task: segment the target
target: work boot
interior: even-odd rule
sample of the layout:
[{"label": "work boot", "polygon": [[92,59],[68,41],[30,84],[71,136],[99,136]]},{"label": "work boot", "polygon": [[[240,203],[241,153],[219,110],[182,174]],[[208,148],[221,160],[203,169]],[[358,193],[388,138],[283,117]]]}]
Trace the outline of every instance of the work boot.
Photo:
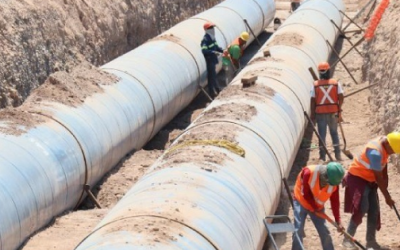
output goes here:
[{"label": "work boot", "polygon": [[368,243],[367,241],[366,247],[369,249],[377,250],[381,249],[379,250],[384,250],[388,249],[388,250],[391,248],[387,248],[382,246],[375,241],[369,241]]},{"label": "work boot", "polygon": [[336,154],[335,153],[335,157],[337,161],[342,161],[343,160],[340,153]]},{"label": "work boot", "polygon": [[347,249],[357,249],[357,247],[354,242],[349,239],[345,237],[342,243],[342,246]]}]

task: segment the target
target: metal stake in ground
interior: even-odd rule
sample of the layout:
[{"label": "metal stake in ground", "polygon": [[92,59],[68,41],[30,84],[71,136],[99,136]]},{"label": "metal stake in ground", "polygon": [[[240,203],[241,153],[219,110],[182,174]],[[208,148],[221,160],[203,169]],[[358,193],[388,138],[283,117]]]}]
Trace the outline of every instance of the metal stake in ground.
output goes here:
[{"label": "metal stake in ground", "polygon": [[96,207],[98,207],[100,209],[102,208],[100,204],[97,200],[93,194],[90,189],[90,185],[86,184],[84,185],[84,189],[88,195],[89,198],[95,203]]},{"label": "metal stake in ground", "polygon": [[341,36],[347,40],[350,44],[357,52],[360,56],[362,56],[361,52],[356,48],[358,47],[355,47],[351,40],[350,40],[340,28],[333,20],[330,20],[331,22],[337,29],[341,34]]},{"label": "metal stake in ground", "polygon": [[328,156],[330,160],[330,161],[334,161],[327,148],[321,137],[316,129],[314,124],[310,117],[309,116],[306,111],[304,111],[304,115],[305,115],[309,122],[312,126],[312,128],[314,132],[317,136],[321,145],[322,145]]},{"label": "metal stake in ground", "polygon": [[395,205],[393,205],[393,207],[398,218],[400,221],[400,215]]},{"label": "metal stake in ground", "polygon": [[330,47],[335,54],[338,58],[340,62],[341,62],[345,69],[351,77],[356,84],[358,85],[358,82],[357,81],[352,74],[340,57],[339,53],[336,50],[330,43],[327,39],[326,42]]},{"label": "metal stake in ground", "polygon": [[262,46],[262,45],[255,34],[254,33],[252,29],[249,25],[247,21],[247,19],[243,19],[243,20],[247,27],[248,28],[255,39],[260,47]]}]

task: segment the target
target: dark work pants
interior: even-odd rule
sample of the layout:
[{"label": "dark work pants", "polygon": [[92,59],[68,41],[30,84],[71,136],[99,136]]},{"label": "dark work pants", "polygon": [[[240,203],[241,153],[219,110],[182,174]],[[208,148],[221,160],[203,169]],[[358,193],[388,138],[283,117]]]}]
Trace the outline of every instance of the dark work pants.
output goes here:
[{"label": "dark work pants", "polygon": [[209,63],[211,62],[206,61],[207,65],[207,70],[208,84],[208,88],[210,95],[213,95],[214,93],[214,91],[219,92],[218,89],[219,91],[217,84],[217,80],[216,65],[213,63]]}]

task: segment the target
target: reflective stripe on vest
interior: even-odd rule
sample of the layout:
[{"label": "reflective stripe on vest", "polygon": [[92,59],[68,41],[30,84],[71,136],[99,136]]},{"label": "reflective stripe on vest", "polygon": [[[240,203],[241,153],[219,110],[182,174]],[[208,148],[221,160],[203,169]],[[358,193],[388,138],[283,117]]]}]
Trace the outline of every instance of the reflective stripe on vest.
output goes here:
[{"label": "reflective stripe on vest", "polygon": [[[317,165],[313,173],[312,178],[310,185],[311,190],[313,191],[315,187],[317,180],[318,174],[319,176],[319,171],[321,167],[321,165]],[[328,185],[327,194],[331,195],[333,193],[334,189],[334,187],[330,185]],[[314,199],[316,203],[322,206],[326,203],[320,200],[314,195]],[[319,183],[317,184],[319,185]],[[319,190],[319,186],[318,187]]]},{"label": "reflective stripe on vest", "polygon": [[218,42],[215,42],[207,46],[202,46],[202,49],[212,49],[216,46],[218,46],[217,43]]},{"label": "reflective stripe on vest", "polygon": [[380,137],[375,139],[368,142],[361,154],[356,157],[351,164],[349,169],[349,173],[355,176],[357,176],[369,182],[374,182],[376,181],[374,172],[371,168],[370,162],[367,156],[368,149],[373,149],[378,151],[381,155],[380,170],[382,171],[387,163],[389,155],[386,152],[381,143],[382,137]]},{"label": "reflective stripe on vest", "polygon": [[[323,208],[324,204],[331,196],[336,189],[336,186],[329,186],[331,185],[326,186],[321,189],[319,179],[319,172],[322,165],[312,165],[307,167],[310,171],[311,175],[308,183],[315,202],[319,208]],[[300,173],[297,178],[294,190],[294,194],[295,198],[302,206],[308,210],[313,211],[314,209],[308,202],[304,197],[304,185],[302,177],[301,178],[302,173]]]},{"label": "reflective stripe on vest", "polygon": [[316,113],[334,113],[338,112],[338,88],[338,84],[336,80],[332,79],[328,80],[319,80],[314,82],[316,109]]}]

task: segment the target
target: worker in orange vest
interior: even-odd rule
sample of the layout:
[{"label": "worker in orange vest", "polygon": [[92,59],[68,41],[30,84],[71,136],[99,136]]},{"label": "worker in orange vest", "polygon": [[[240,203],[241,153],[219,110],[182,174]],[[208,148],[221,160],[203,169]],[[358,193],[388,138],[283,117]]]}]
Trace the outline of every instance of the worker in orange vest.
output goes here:
[{"label": "worker in orange vest", "polygon": [[[385,136],[379,137],[368,142],[359,156],[355,157],[344,180],[345,192],[345,212],[352,214],[347,230],[350,235],[354,235],[364,216],[368,213],[367,220],[367,231],[366,235],[367,247],[380,249],[380,245],[376,241],[376,230],[380,230],[380,216],[378,196],[378,188],[380,189],[385,199],[387,205],[393,209],[394,203],[388,191],[388,175],[387,168],[388,158],[392,153],[400,154],[400,132],[393,132]],[[342,245],[347,248],[352,249],[357,247],[350,241],[345,239]]]},{"label": "worker in orange vest", "polygon": [[[341,122],[341,109],[344,99],[343,90],[339,82],[330,78],[330,66],[328,62],[323,62],[318,65],[319,76],[319,80],[315,81],[311,91],[311,119],[316,122],[319,134],[325,144],[327,129],[328,126],[334,147],[335,157],[339,162],[341,159],[338,130],[338,122]],[[321,144],[319,154],[322,161],[326,161],[326,153]]]},{"label": "worker in orange vest", "polygon": [[[339,189],[339,185],[342,181],[345,172],[341,164],[336,162],[330,162],[326,165],[313,165],[305,167],[302,170],[298,175],[294,189],[294,224],[300,239],[302,241],[304,237],[304,228],[307,215],[309,215],[317,230],[320,238],[323,250],[332,250],[334,249],[331,236],[327,227],[324,219],[316,215],[317,212],[324,212],[324,204],[329,199],[331,203],[332,211],[336,222],[339,227],[344,230],[341,225],[340,212]],[[293,236],[292,250],[296,250],[301,249],[299,242]]]},{"label": "worker in orange vest", "polygon": [[[242,32],[239,37],[236,38],[224,52],[223,56],[230,59],[236,69],[240,69],[240,61],[239,61],[243,54],[245,46],[249,38],[249,33],[247,32]],[[236,50],[237,46],[241,50]]]}]

